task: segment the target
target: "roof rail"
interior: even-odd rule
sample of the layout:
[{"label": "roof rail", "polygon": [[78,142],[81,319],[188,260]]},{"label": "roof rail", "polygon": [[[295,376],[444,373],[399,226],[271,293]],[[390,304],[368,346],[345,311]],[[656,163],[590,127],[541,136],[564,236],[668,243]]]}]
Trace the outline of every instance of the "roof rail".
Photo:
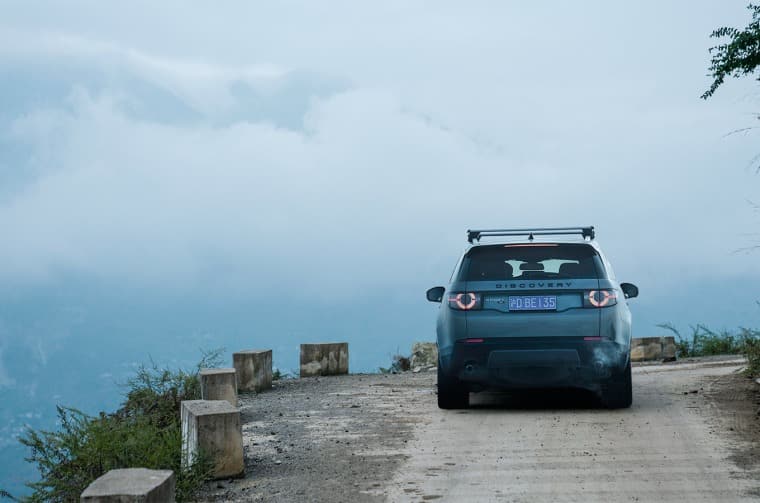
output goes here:
[{"label": "roof rail", "polygon": [[533,241],[535,235],[567,235],[578,234],[590,240],[595,238],[594,226],[588,226],[586,227],[568,227],[554,228],[500,229],[467,230],[468,242],[472,244],[474,240],[480,241],[481,237],[508,236],[528,236],[529,241]]}]

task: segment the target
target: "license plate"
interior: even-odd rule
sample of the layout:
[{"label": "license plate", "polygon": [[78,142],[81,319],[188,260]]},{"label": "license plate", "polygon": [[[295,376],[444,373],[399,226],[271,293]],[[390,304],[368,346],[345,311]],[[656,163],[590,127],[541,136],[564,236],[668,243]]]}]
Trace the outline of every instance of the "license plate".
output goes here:
[{"label": "license plate", "polygon": [[540,295],[536,296],[510,296],[508,301],[509,311],[538,311],[555,310],[557,309],[556,296],[547,296]]}]

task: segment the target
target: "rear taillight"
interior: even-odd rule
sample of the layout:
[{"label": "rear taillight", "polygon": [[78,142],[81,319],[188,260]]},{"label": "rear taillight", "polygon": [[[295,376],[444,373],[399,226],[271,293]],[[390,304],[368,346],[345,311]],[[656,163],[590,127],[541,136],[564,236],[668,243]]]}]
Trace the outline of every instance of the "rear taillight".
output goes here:
[{"label": "rear taillight", "polygon": [[584,292],[584,296],[583,303],[584,307],[595,308],[599,308],[611,306],[617,304],[617,294],[615,289],[601,289],[599,290],[592,290]]},{"label": "rear taillight", "polygon": [[449,293],[448,300],[449,305],[452,309],[459,310],[465,310],[463,311],[481,309],[482,303],[482,294],[470,292],[456,293]]}]

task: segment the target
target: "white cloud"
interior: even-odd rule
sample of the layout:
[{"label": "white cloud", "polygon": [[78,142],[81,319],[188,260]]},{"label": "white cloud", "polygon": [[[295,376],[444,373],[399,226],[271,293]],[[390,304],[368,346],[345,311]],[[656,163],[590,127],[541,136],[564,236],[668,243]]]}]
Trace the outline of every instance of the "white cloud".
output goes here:
[{"label": "white cloud", "polygon": [[[470,226],[597,224],[601,240],[626,278],[667,283],[673,271],[691,276],[760,273],[756,260],[730,253],[742,245],[742,230],[757,223],[744,201],[757,193],[757,177],[740,169],[753,153],[749,142],[721,136],[747,105],[719,99],[707,104],[695,99],[704,82],[705,53],[669,64],[648,52],[653,41],[642,42],[641,53],[630,42],[641,33],[622,30],[619,38],[590,46],[595,37],[609,37],[611,28],[594,27],[572,39],[573,23],[547,21],[548,42],[535,35],[536,21],[547,13],[507,8],[510,30],[503,30],[503,20],[475,8],[459,14],[450,5],[432,14],[418,9],[378,12],[376,25],[364,28],[331,19],[328,29],[305,16],[293,18],[288,33],[298,32],[310,62],[294,43],[264,26],[246,32],[258,50],[232,46],[218,57],[166,56],[179,51],[173,38],[164,44],[156,30],[128,42],[115,25],[113,39],[105,31],[87,36],[47,21],[36,27],[28,20],[0,31],[0,64],[44,68],[67,89],[66,97],[43,105],[30,102],[0,133],[8,141],[30,148],[20,163],[34,166],[34,177],[0,201],[4,245],[0,250],[0,277],[6,280],[44,279],[68,268],[119,282],[180,286],[215,281],[240,287],[253,284],[281,288],[282,281],[299,282],[307,290],[336,290],[405,284],[412,277],[445,278]],[[161,90],[198,115],[194,120],[167,120],[160,108],[167,100],[144,91],[143,84]],[[187,43],[187,52],[204,52],[196,40],[173,34]],[[703,45],[706,34],[694,30],[683,35]],[[400,16],[404,19],[387,38],[380,36]],[[680,39],[662,52],[671,56],[684,42]],[[658,28],[673,20],[667,17],[651,21]],[[705,15],[698,28],[715,23]],[[228,31],[244,33],[234,21]],[[518,44],[528,39],[532,53]],[[155,114],[133,114],[135,107]],[[520,28],[521,14],[530,26]]]},{"label": "white cloud", "polygon": [[264,89],[279,85],[288,74],[288,70],[271,64],[260,64],[241,66],[226,66],[195,61],[167,59],[103,41],[84,38],[80,36],[63,32],[35,31],[20,31],[12,29],[0,29],[0,56],[11,62],[25,61],[29,64],[50,63],[63,61],[69,64],[79,64],[105,73],[115,79],[126,76],[136,77],[165,89],[205,114],[212,115],[235,104],[234,97],[229,94],[228,84],[239,81]]}]

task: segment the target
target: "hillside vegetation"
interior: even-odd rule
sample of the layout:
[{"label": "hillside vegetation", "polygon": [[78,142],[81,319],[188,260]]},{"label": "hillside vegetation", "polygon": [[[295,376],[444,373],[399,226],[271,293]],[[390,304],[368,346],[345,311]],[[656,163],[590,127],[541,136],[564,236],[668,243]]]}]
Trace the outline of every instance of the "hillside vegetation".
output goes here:
[{"label": "hillside vegetation", "polygon": [[714,331],[703,325],[699,324],[690,327],[691,333],[687,336],[681,333],[676,327],[669,323],[665,323],[657,325],[674,333],[676,339],[677,355],[680,358],[732,354],[742,354],[748,359],[746,374],[753,377],[760,375],[760,330],[745,328],[740,328],[735,331],[724,330]]},{"label": "hillside vegetation", "polygon": [[[198,374],[200,369],[218,366],[222,349],[205,353],[194,371],[174,370],[159,367],[154,363],[140,368],[135,376],[126,383],[128,390],[124,401],[117,411],[110,413],[102,412],[94,418],[74,408],[57,406],[59,428],[54,431],[28,429],[19,441],[31,450],[27,461],[35,464],[41,479],[27,484],[32,490],[32,494],[19,500],[33,503],[78,501],[80,495],[90,483],[111,469],[137,467],[174,470],[176,478],[177,501],[188,501],[209,476],[212,466],[208,458],[201,453],[191,466],[181,467],[181,436],[180,407],[182,400],[201,399],[200,384]],[[0,496],[13,497],[0,490]]]}]

